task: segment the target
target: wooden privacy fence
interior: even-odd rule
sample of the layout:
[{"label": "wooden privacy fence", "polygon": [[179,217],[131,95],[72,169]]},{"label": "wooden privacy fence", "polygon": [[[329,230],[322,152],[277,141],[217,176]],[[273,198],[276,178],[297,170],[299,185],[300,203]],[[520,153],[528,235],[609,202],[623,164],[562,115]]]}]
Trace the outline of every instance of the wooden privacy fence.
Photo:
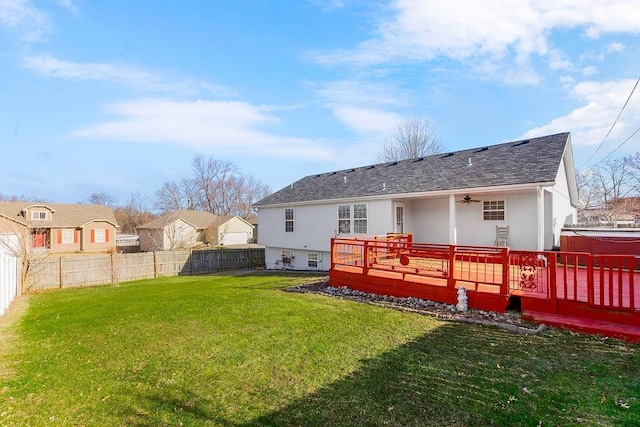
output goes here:
[{"label": "wooden privacy fence", "polygon": [[105,284],[167,276],[207,274],[222,271],[264,267],[265,263],[264,248],[244,248],[240,249],[224,249],[189,251],[164,251],[141,253],[51,257],[32,260],[26,286],[27,291],[33,291],[54,288],[63,288]]}]

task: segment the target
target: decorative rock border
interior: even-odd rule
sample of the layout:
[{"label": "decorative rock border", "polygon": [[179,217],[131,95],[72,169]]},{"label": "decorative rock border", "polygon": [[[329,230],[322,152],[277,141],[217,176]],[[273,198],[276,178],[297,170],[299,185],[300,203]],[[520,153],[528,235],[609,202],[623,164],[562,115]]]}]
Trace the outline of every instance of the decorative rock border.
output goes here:
[{"label": "decorative rock border", "polygon": [[323,280],[310,282],[305,284],[284,289],[288,292],[314,293],[356,301],[393,309],[425,315],[431,315],[442,320],[458,321],[486,326],[498,327],[514,333],[530,335],[537,335],[546,329],[546,325],[542,324],[536,326],[523,321],[520,313],[512,312],[500,313],[471,309],[467,311],[458,311],[455,305],[441,303],[413,297],[396,297],[373,294],[351,289],[344,286],[336,287],[329,285],[328,278],[321,279]]}]

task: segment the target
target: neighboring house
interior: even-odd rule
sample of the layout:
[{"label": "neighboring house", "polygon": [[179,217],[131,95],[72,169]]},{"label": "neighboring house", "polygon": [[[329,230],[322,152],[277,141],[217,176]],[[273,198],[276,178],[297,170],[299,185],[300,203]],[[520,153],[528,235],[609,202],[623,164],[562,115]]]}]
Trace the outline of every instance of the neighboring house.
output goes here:
[{"label": "neighboring house", "polygon": [[246,220],[254,227],[253,231],[252,240],[253,238],[253,243],[257,243],[258,241],[258,216],[254,214],[249,214]]},{"label": "neighboring house", "polygon": [[0,234],[13,235],[19,243],[13,246],[30,245],[30,248],[47,250],[51,252],[105,252],[114,251],[116,246],[115,239],[117,224],[113,212],[110,208],[100,205],[17,202],[0,202]]},{"label": "neighboring house", "polygon": [[137,228],[139,237],[141,251],[170,250],[193,247],[201,244],[223,245],[246,244],[253,236],[253,226],[243,219],[236,216],[220,216],[203,211],[189,210],[182,210],[166,214]]},{"label": "neighboring house", "polygon": [[549,250],[558,246],[561,226],[575,222],[578,201],[570,133],[553,135],[401,161],[385,163],[307,176],[256,203],[261,230],[259,243],[266,247],[266,263],[268,268],[282,267],[282,260],[289,261],[292,268],[326,270],[330,269],[330,241],[332,237],[379,235],[390,233],[411,233],[415,242],[492,246],[496,240],[496,226],[509,226],[507,245],[512,249],[533,250]]},{"label": "neighboring house", "polygon": [[578,223],[581,225],[610,226],[615,226],[637,224],[640,216],[640,197],[626,197],[607,203],[604,207],[594,208],[585,208],[578,211]]}]

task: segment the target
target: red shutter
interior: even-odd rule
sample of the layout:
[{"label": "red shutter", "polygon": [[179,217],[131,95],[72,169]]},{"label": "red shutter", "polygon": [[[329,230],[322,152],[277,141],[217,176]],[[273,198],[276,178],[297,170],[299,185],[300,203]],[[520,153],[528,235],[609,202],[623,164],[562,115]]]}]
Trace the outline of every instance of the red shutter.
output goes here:
[{"label": "red shutter", "polygon": [[57,243],[60,244],[62,243],[62,230],[58,229],[60,230],[57,230]]},{"label": "red shutter", "polygon": [[109,242],[109,229],[105,229],[105,242]]},{"label": "red shutter", "polygon": [[96,230],[92,229],[90,235],[90,242],[93,243],[95,242],[95,231]]},{"label": "red shutter", "polygon": [[74,244],[77,244],[79,241],[79,232],[78,230],[74,230]]}]

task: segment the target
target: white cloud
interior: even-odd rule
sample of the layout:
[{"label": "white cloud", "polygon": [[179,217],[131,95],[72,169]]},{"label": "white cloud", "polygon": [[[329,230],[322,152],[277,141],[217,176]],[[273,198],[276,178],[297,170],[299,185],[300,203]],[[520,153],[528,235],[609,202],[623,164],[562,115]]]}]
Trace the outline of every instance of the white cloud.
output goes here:
[{"label": "white cloud", "polygon": [[[580,101],[582,105],[564,116],[556,118],[547,124],[530,130],[521,137],[525,138],[570,131],[572,135],[573,145],[589,155],[595,150],[595,146],[602,142],[628,98],[637,80],[618,80],[614,81],[599,82],[589,81],[578,83],[572,86],[571,95]],[[616,125],[608,138],[604,148],[600,150],[599,154],[605,155],[631,135],[634,131],[640,127],[640,87],[631,98]],[[626,146],[626,153],[640,150],[640,138],[636,138],[629,141]]]},{"label": "white cloud", "polygon": [[17,33],[24,41],[31,42],[36,42],[45,39],[51,32],[53,28],[51,21],[47,15],[32,5],[29,0],[2,0],[0,3],[0,26],[10,31]]},{"label": "white cloud", "polygon": [[[338,62],[368,65],[396,61],[429,61],[441,56],[463,61],[491,62],[496,69],[508,70],[516,68],[515,74],[523,73],[530,68],[530,58],[534,55],[547,59],[550,68],[556,69],[571,67],[571,62],[558,50],[551,46],[552,33],[557,30],[582,30],[587,37],[595,37],[607,33],[625,33],[640,34],[640,17],[637,0],[616,0],[612,1],[588,0],[577,2],[573,0],[542,1],[536,0],[418,0],[396,0],[378,24],[377,36],[361,43],[356,50],[336,52],[317,56],[318,61],[325,64]],[[524,81],[534,81],[527,75]],[[614,50],[621,47],[613,45]]]},{"label": "white cloud", "polygon": [[335,106],[333,109],[334,114],[349,128],[359,133],[373,133],[388,132],[396,127],[402,120],[402,116],[396,113],[382,111],[369,108],[350,106]]},{"label": "white cloud", "polygon": [[57,3],[61,6],[66,9],[70,12],[74,14],[78,12],[77,6],[74,4],[74,0],[57,0]]},{"label": "white cloud", "polygon": [[25,57],[22,62],[23,66],[41,76],[76,80],[95,81],[108,81],[124,85],[138,91],[147,92],[170,92],[185,95],[191,95],[203,92],[217,93],[226,92],[223,88],[205,82],[189,80],[175,82],[141,69],[133,67],[103,63],[81,63],[62,60],[47,54],[42,54]]},{"label": "white cloud", "polygon": [[114,104],[107,108],[107,112],[121,118],[74,131],[72,137],[113,141],[130,141],[154,143],[166,143],[190,146],[202,150],[274,156],[281,156],[285,153],[292,158],[302,158],[324,160],[330,157],[329,152],[320,146],[320,142],[302,138],[284,137],[261,130],[262,127],[276,124],[279,120],[268,112],[279,109],[277,107],[263,106],[258,107],[242,102],[228,102],[200,100],[179,102],[161,99],[141,99]]},{"label": "white cloud", "polygon": [[349,129],[362,135],[389,131],[397,126],[403,119],[401,115],[387,110],[392,107],[405,107],[409,105],[412,95],[406,91],[389,85],[358,80],[344,80],[328,82],[315,90],[318,96],[326,102],[326,107]]}]

